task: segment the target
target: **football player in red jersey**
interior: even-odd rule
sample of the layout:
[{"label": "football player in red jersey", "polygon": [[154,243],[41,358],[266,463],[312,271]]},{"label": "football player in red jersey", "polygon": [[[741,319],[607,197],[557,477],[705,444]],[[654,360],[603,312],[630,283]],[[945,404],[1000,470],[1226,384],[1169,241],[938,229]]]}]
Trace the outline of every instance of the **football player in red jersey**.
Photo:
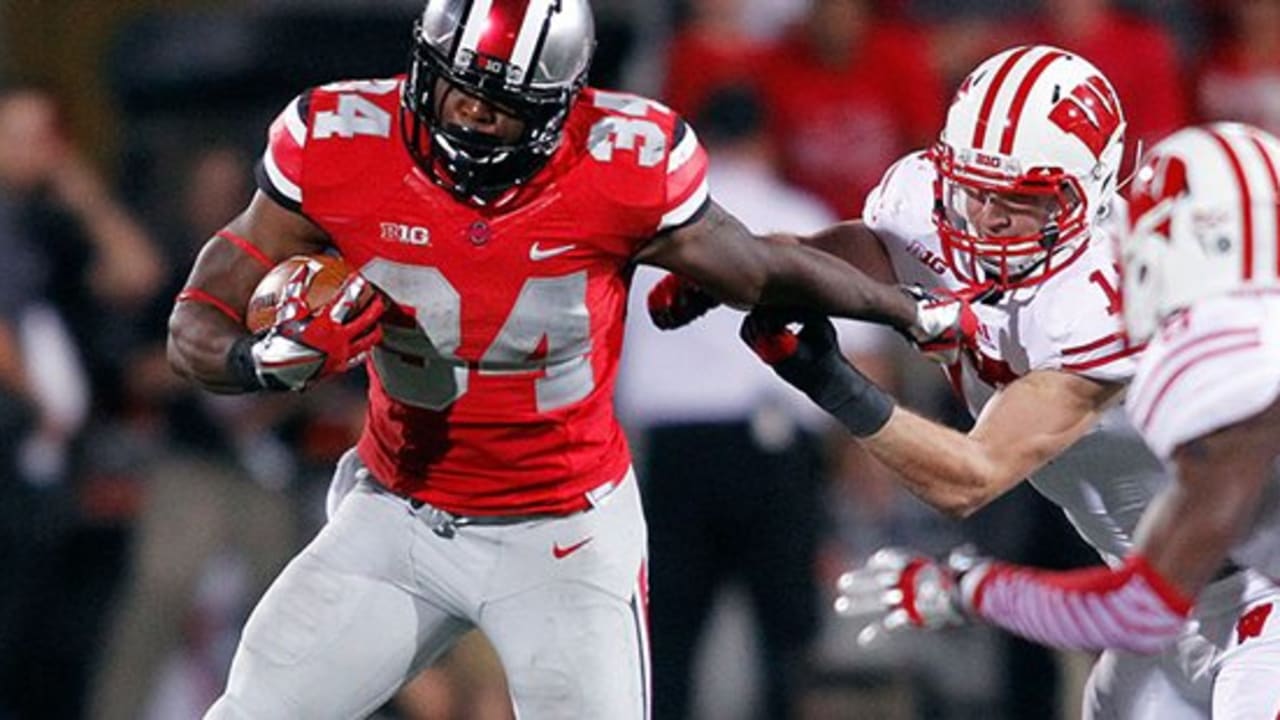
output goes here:
[{"label": "football player in red jersey", "polygon": [[[302,93],[273,123],[258,175],[260,189],[248,208],[205,246],[170,319],[170,358],[177,372],[214,392],[299,389],[368,358],[370,403],[363,437],[335,472],[328,525],[277,579],[249,619],[213,718],[346,718],[368,714],[471,627],[483,629],[502,659],[518,714],[525,718],[645,718],[649,706],[645,610],[645,531],[628,450],[611,403],[632,262],[651,263],[679,272],[735,304],[805,304],[838,315],[872,318],[927,334],[949,325],[929,312],[933,328],[917,328],[917,302],[810,248],[752,236],[708,197],[705,154],[688,125],[652,100],[583,87],[594,43],[587,0],[430,0],[415,30],[407,77],[331,84]],[[292,254],[336,249],[358,273],[329,305],[316,308],[290,302],[263,336],[247,335],[239,315],[256,283],[271,266]],[[353,301],[367,282],[379,289],[378,299],[363,308]]]}]

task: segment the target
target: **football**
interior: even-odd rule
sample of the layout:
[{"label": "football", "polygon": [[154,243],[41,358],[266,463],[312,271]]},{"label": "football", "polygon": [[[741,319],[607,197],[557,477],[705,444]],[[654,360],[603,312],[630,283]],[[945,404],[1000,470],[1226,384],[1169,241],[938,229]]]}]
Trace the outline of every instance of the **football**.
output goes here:
[{"label": "football", "polygon": [[[271,327],[275,320],[277,307],[285,286],[299,269],[309,263],[314,264],[314,273],[305,291],[305,301],[309,307],[316,308],[331,300],[351,272],[343,258],[337,255],[319,253],[293,256],[276,265],[260,281],[250,299],[245,314],[245,324],[250,331],[256,333]],[[373,297],[373,287],[367,285],[361,295],[358,307],[364,307]]]}]

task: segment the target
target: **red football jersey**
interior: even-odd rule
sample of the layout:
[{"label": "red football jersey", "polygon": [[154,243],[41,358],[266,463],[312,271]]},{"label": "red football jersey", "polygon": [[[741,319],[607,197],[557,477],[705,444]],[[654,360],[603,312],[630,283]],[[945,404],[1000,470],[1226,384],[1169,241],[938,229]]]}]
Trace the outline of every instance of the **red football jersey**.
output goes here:
[{"label": "red football jersey", "polygon": [[611,402],[621,347],[631,258],[655,234],[690,222],[708,202],[706,155],[689,126],[662,105],[640,97],[586,89],[568,117],[562,144],[548,164],[510,201],[493,207],[463,203],[430,180],[413,162],[401,138],[399,102],[402,78],[338,83],[304,93],[273,123],[257,179],[264,192],[323,227],[342,256],[393,301],[382,342],[370,358],[370,404],[358,452],[375,477],[394,491],[460,514],[563,513],[588,507],[586,492],[623,476],[631,459]]}]

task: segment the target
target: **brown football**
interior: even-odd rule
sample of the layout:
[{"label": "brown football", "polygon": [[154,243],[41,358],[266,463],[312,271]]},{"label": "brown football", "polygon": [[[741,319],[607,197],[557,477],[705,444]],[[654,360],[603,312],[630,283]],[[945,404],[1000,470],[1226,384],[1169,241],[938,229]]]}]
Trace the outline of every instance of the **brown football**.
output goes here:
[{"label": "brown football", "polygon": [[[326,254],[293,255],[270,270],[259,283],[249,301],[245,315],[245,323],[250,331],[256,333],[270,327],[275,321],[276,311],[284,286],[299,268],[306,263],[317,263],[319,267],[306,290],[305,297],[308,307],[316,308],[331,300],[351,271],[341,256]],[[373,296],[372,286],[366,286],[359,303],[362,308]]]}]

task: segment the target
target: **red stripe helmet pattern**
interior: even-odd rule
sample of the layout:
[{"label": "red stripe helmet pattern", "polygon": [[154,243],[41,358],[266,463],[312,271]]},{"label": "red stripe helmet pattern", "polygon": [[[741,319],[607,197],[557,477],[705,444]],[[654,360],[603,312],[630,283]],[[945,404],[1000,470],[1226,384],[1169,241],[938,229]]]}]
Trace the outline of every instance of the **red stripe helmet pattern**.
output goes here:
[{"label": "red stripe helmet pattern", "polygon": [[[585,83],[595,44],[593,20],[588,0],[429,0],[413,32],[413,50],[403,98],[405,143],[416,161],[429,176],[461,197],[482,202],[491,201],[524,182],[540,169],[558,146],[570,106]],[[437,118],[436,94],[454,89],[480,97],[524,122],[524,135],[515,143],[503,143],[445,126]]]},{"label": "red stripe helmet pattern", "polygon": [[[963,82],[951,106],[942,135],[930,154],[938,170],[936,220],[948,264],[959,277],[976,284],[991,282],[1008,289],[1042,282],[1080,255],[1095,221],[1108,211],[1117,186],[1116,174],[1123,154],[1124,116],[1115,92],[1102,73],[1085,59],[1059,48],[1037,45],[1010,48],[981,63]],[[980,232],[973,216],[974,197],[1015,197],[1043,209],[1045,216],[1038,231],[1000,235]]]},{"label": "red stripe helmet pattern", "polygon": [[1221,123],[1183,129],[1157,144],[1144,157],[1130,192],[1131,230],[1118,243],[1123,273],[1122,290],[1126,324],[1133,340],[1142,341],[1151,336],[1166,319],[1199,299],[1240,291],[1280,288],[1280,220],[1277,209],[1280,198],[1280,140],[1256,127],[1235,123]]}]

